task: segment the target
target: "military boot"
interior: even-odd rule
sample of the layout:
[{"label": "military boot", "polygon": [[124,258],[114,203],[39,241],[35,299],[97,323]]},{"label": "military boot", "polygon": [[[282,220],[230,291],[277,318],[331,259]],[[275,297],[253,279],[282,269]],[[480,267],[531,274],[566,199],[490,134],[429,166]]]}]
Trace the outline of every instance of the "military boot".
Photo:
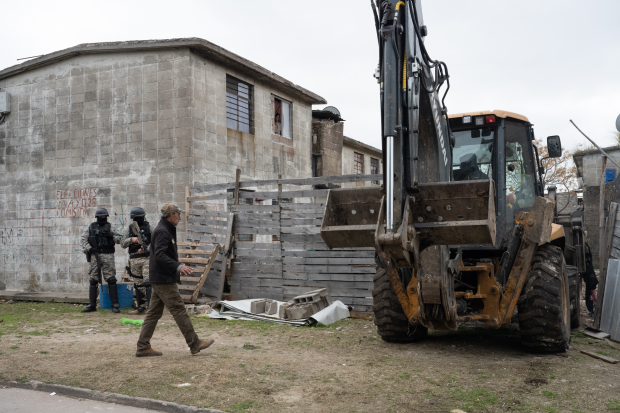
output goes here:
[{"label": "military boot", "polygon": [[120,313],[120,306],[118,298],[118,294],[117,285],[116,283],[110,284],[109,282],[108,287],[109,295],[111,300],[111,304],[112,310],[115,313]]},{"label": "military boot", "polygon": [[130,312],[129,314],[134,315],[142,314],[144,312],[145,308],[143,305],[144,299],[144,297],[140,289],[135,289],[136,295],[136,308],[135,310]]},{"label": "military boot", "polygon": [[98,292],[98,284],[92,284],[92,282],[89,286],[89,305],[84,308],[81,312],[83,312],[83,313],[96,311]]}]

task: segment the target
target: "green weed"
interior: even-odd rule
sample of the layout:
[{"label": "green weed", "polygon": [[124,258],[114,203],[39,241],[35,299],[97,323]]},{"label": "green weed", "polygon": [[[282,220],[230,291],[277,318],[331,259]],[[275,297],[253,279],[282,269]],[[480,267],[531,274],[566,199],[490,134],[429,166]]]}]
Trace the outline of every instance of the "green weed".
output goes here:
[{"label": "green weed", "polygon": [[22,383],[26,383],[24,382],[28,381],[28,376],[24,375],[26,376],[21,376],[16,379],[17,382]]},{"label": "green weed", "polygon": [[15,350],[21,348],[19,346],[13,345],[15,346],[12,346],[9,348]]},{"label": "green weed", "polygon": [[605,352],[601,351],[596,351],[596,353],[604,356],[609,356],[609,354]]},{"label": "green weed", "polygon": [[543,395],[546,397],[551,398],[555,398],[557,397],[557,393],[556,393],[549,391],[542,391]]},{"label": "green weed", "polygon": [[40,354],[49,354],[49,352],[47,351],[41,351]]},{"label": "green weed", "polygon": [[400,376],[400,378],[403,380],[408,380],[410,379],[410,375],[409,373],[405,373]]},{"label": "green weed", "polygon": [[459,388],[453,388],[453,394],[458,401],[459,399],[459,405],[461,409],[466,411],[477,410],[485,410],[488,405],[498,402],[499,398],[492,391],[485,389],[476,389],[465,391]]},{"label": "green weed", "polygon": [[254,402],[252,401],[243,401],[245,402],[238,403],[231,405],[231,409],[236,410],[247,410],[251,408],[253,406]]},{"label": "green weed", "polygon": [[619,399],[615,399],[611,398],[607,401],[607,406],[606,406],[608,410],[616,411],[620,411],[620,401]]}]

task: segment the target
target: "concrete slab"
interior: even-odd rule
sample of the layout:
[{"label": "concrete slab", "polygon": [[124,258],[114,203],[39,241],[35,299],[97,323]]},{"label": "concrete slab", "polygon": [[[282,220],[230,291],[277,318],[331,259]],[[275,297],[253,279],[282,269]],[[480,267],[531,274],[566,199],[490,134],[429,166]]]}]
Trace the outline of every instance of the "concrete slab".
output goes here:
[{"label": "concrete slab", "polygon": [[104,411],[112,413],[141,413],[152,412],[152,410],[90,400],[74,398],[58,395],[51,396],[50,393],[32,390],[13,388],[0,389],[0,411],[7,413],[46,412],[47,413],[83,413],[97,411]]},{"label": "concrete slab", "polygon": [[69,303],[88,304],[88,292],[80,293],[54,292],[35,292],[13,291],[5,291],[0,291],[0,299],[18,301],[52,302]]}]

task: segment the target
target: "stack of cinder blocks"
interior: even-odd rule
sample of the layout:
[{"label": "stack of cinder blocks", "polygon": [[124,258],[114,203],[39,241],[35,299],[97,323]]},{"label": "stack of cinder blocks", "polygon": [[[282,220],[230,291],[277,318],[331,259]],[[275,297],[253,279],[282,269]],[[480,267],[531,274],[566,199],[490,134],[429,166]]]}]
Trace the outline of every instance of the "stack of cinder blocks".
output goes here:
[{"label": "stack of cinder blocks", "polygon": [[276,301],[268,299],[261,299],[263,300],[258,300],[251,302],[251,313],[255,314],[259,314],[264,313],[269,315],[276,314],[278,305]]},{"label": "stack of cinder blocks", "polygon": [[279,309],[279,318],[294,320],[308,318],[332,304],[333,301],[327,289],[323,288],[324,289],[315,290],[296,297],[286,303],[281,305]]}]

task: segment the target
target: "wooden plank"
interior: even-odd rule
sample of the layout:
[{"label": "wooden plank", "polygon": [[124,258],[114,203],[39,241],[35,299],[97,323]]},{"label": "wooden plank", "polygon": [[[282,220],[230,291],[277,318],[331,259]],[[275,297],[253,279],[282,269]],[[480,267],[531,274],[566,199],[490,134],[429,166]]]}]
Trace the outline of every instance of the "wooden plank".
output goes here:
[{"label": "wooden plank", "polygon": [[329,191],[327,188],[322,190],[311,190],[289,191],[284,191],[280,193],[276,191],[262,192],[254,192],[240,193],[240,198],[263,199],[295,198],[302,198],[325,197],[328,195]]},{"label": "wooden plank", "polygon": [[297,219],[301,218],[306,219],[322,219],[324,215],[324,212],[306,212],[296,211],[292,212],[284,211],[281,214],[281,220],[283,221],[287,219]]},{"label": "wooden plank", "polygon": [[319,258],[314,258],[292,257],[282,257],[282,262],[286,264],[323,265],[368,265],[375,266],[375,262],[374,258],[326,258],[325,257]]},{"label": "wooden plank", "polygon": [[282,242],[282,250],[301,250],[303,251],[308,250],[328,250],[327,246],[322,240],[317,242]]},{"label": "wooden plank", "polygon": [[321,227],[310,227],[294,226],[292,227],[283,227],[279,228],[279,231],[283,234],[320,234]]},{"label": "wooden plank", "polygon": [[179,262],[184,263],[206,264],[208,264],[210,260],[210,257],[209,259],[205,258],[179,258]]},{"label": "wooden plank", "polygon": [[219,234],[224,235],[226,234],[227,226],[218,227],[214,226],[202,225],[194,225],[190,224],[188,229],[191,231],[196,232],[211,234]]},{"label": "wooden plank", "polygon": [[[332,183],[364,182],[369,181],[382,181],[384,175],[380,174],[352,174],[348,175],[342,175],[322,177],[294,179],[260,180],[246,181],[240,182],[240,188],[252,188],[260,186],[281,185],[316,185]],[[226,183],[197,185],[192,187],[192,193],[208,192],[235,188],[235,182]]]},{"label": "wooden plank", "polygon": [[325,204],[323,203],[287,203],[281,205],[283,211],[291,211],[306,210],[311,209],[324,210],[325,208]]},{"label": "wooden plank", "polygon": [[282,234],[281,237],[281,241],[284,242],[322,242],[322,238],[321,238],[320,234],[307,235],[291,234]]},{"label": "wooden plank", "polygon": [[281,227],[295,226],[302,225],[315,225],[320,227],[322,223],[322,217],[319,218],[303,219],[282,219],[280,222]]},{"label": "wooden plank", "polygon": [[215,244],[213,253],[210,258],[206,266],[202,276],[196,287],[196,288],[192,296],[192,302],[196,303],[197,301],[198,295],[205,281],[218,253],[220,248],[220,244]]},{"label": "wooden plank", "polygon": [[254,213],[258,214],[263,212],[270,213],[279,212],[279,206],[275,205],[229,205],[230,212],[235,212]]},{"label": "wooden plank", "polygon": [[369,316],[364,315],[356,313],[357,312],[350,312],[350,318],[360,319],[368,321],[372,321],[373,319]]},{"label": "wooden plank", "polygon": [[591,337],[598,339],[605,339],[610,337],[610,334],[600,331],[592,331],[588,329],[584,329],[583,332],[583,333]]},{"label": "wooden plank", "polygon": [[344,274],[348,275],[355,274],[370,274],[375,275],[376,269],[374,265],[370,266],[365,266],[355,267],[348,265],[333,265],[329,266],[327,265],[323,266],[319,265],[305,265],[283,264],[283,271],[295,273],[322,274]]},{"label": "wooden plank", "polygon": [[[218,227],[227,227],[228,223],[228,221],[227,220],[219,219],[214,219],[206,218],[195,216],[191,216],[189,219],[189,224],[206,225]],[[229,212],[225,214],[228,216]]]},{"label": "wooden plank", "polygon": [[221,243],[225,242],[225,237],[223,236],[218,236],[210,234],[199,233],[197,234],[199,237],[200,241],[204,242]]},{"label": "wooden plank", "polygon": [[234,255],[241,257],[254,257],[258,258],[263,257],[281,257],[281,251],[277,250],[252,250],[249,249],[245,250],[235,250],[236,254]]},{"label": "wooden plank", "polygon": [[248,250],[280,250],[280,243],[260,243],[241,241],[235,241],[233,247],[237,250],[247,249]]},{"label": "wooden plank", "polygon": [[280,235],[280,228],[258,228],[244,227],[240,227],[233,230],[234,233],[238,235],[244,234],[265,235]]},{"label": "wooden plank", "polygon": [[[600,237],[606,243],[598,245],[605,246],[601,248],[600,274],[599,278],[598,293],[595,307],[593,325],[595,329],[599,329],[601,320],[603,302],[605,294],[608,260],[612,248],[620,248],[620,239],[618,239],[613,236],[616,216],[618,211],[618,204],[613,201],[610,205],[610,211],[605,234]],[[605,176],[605,171],[603,168],[603,180]],[[604,161],[607,157],[603,157]],[[604,189],[604,183],[602,187]]]},{"label": "wooden plank", "polygon": [[209,251],[199,250],[186,249],[184,250],[178,250],[177,253],[180,254],[203,255],[209,255],[213,252]]},{"label": "wooden plank", "polygon": [[233,263],[248,264],[252,263],[253,264],[281,264],[282,258],[278,256],[270,257],[254,257],[236,256],[233,261]]},{"label": "wooden plank", "polygon": [[347,258],[373,258],[374,261],[374,251],[370,252],[364,251],[339,251],[335,250],[329,251],[282,251],[282,257],[302,257],[306,258],[317,257],[323,257],[334,258],[338,257]]},{"label": "wooden plank", "polygon": [[620,362],[620,361],[611,357],[606,356],[587,350],[580,350],[581,353],[591,356],[591,357],[599,359],[611,364],[616,364]]},{"label": "wooden plank", "polygon": [[280,227],[279,222],[274,220],[257,221],[253,222],[246,220],[243,222],[235,222],[235,227],[234,225],[233,230],[237,228],[271,228],[271,229]]}]

